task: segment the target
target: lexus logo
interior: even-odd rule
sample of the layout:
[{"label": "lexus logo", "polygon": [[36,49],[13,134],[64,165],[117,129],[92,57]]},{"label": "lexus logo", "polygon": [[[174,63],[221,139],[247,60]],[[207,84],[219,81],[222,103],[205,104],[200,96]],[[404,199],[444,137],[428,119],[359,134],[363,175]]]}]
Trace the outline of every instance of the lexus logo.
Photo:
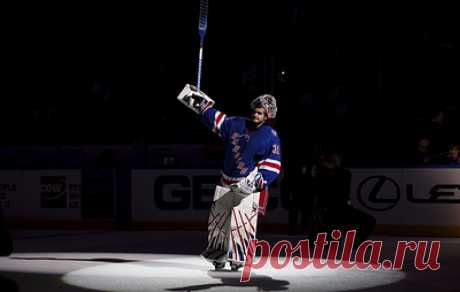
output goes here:
[{"label": "lexus logo", "polygon": [[397,203],[400,199],[401,193],[399,186],[396,181],[389,177],[383,176],[372,176],[363,180],[359,185],[357,191],[358,199],[361,205],[371,210],[378,211],[385,211],[393,208]]}]

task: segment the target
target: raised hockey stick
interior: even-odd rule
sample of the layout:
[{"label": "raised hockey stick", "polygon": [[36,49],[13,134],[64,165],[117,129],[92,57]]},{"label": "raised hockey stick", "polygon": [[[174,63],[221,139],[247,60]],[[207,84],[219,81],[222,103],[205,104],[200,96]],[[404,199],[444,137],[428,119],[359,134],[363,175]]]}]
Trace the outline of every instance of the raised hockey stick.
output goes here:
[{"label": "raised hockey stick", "polygon": [[200,47],[199,53],[198,66],[197,86],[198,91],[200,90],[201,82],[202,69],[203,53],[203,47],[207,26],[208,4],[208,0],[200,0],[200,6],[199,25]]}]

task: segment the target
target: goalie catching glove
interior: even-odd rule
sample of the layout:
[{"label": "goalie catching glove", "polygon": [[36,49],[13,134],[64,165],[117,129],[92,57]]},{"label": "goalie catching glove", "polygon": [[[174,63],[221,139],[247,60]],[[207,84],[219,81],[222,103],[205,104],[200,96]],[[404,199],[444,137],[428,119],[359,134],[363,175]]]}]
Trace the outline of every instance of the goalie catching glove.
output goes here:
[{"label": "goalie catching glove", "polygon": [[182,91],[180,93],[177,98],[178,100],[189,108],[193,110],[195,113],[200,114],[202,113],[215,104],[215,102],[204,93],[198,90],[194,85],[186,84]]}]

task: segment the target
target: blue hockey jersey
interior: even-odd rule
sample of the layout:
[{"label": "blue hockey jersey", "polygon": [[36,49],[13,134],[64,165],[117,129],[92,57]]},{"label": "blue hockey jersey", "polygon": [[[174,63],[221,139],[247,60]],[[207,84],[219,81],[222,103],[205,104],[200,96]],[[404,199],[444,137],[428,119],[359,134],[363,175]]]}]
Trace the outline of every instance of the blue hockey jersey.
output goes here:
[{"label": "blue hockey jersey", "polygon": [[225,144],[224,153],[223,176],[228,180],[241,178],[248,175],[257,167],[263,178],[263,187],[268,186],[277,178],[281,170],[281,155],[280,140],[278,134],[271,126],[264,124],[258,128],[252,129],[249,126],[250,120],[246,118],[236,116],[228,117],[222,112],[213,108],[208,108],[202,115],[202,120],[206,126],[216,133],[223,139]]}]

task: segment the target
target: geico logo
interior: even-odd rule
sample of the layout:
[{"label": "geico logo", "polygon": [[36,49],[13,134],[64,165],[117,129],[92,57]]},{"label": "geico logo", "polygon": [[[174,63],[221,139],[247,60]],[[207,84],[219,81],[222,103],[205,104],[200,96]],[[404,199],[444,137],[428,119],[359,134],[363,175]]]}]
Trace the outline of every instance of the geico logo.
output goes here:
[{"label": "geico logo", "polygon": [[50,192],[54,193],[63,192],[65,189],[65,185],[61,184],[45,184],[47,185],[42,185],[41,190],[42,188],[42,192]]},{"label": "geico logo", "polygon": [[0,184],[0,191],[16,191],[16,184]]},{"label": "geico logo", "polygon": [[[199,175],[195,176],[179,175],[166,175],[164,176],[154,177],[154,188],[153,190],[154,202],[157,207],[161,209],[172,209],[176,210],[181,209],[186,209],[209,210],[214,196],[215,184],[219,182],[221,176],[211,175]],[[269,210],[276,209],[279,204],[278,198],[271,196],[267,208]],[[288,202],[283,202],[282,206],[287,210]]]},{"label": "geico logo", "polygon": [[164,176],[156,177],[154,181],[154,201],[156,206],[161,209],[187,209],[191,207],[194,209],[201,209],[206,210],[210,208],[214,192],[214,186],[219,180],[219,176],[193,176],[193,177],[182,175],[170,175]]}]

